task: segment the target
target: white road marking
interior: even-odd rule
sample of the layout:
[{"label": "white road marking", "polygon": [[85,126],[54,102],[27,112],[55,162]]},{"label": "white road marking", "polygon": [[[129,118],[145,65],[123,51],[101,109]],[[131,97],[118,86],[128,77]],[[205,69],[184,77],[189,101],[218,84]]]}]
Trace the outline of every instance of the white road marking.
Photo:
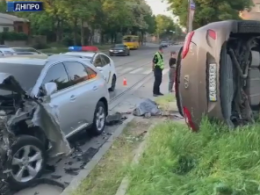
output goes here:
[{"label": "white road marking", "polygon": [[164,69],[162,73],[164,76],[167,72],[168,74],[169,69],[167,68],[168,69]]},{"label": "white road marking", "polygon": [[133,69],[134,68],[129,68],[131,67],[127,68],[123,69],[125,70],[120,71],[121,75],[123,73],[125,73]]},{"label": "white road marking", "polygon": [[139,72],[143,70],[143,68],[139,68],[131,72],[130,73],[130,74],[134,74]]},{"label": "white road marking", "polygon": [[150,69],[144,72],[143,74],[150,74],[152,72],[152,68],[150,68]]}]

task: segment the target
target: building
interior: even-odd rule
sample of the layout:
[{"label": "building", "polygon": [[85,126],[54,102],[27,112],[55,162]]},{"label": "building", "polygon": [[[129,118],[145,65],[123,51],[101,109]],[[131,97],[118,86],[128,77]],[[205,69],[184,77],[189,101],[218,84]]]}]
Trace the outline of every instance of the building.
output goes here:
[{"label": "building", "polygon": [[240,17],[245,20],[259,20],[260,22],[260,0],[252,0],[254,5],[251,9],[252,10],[245,10],[240,12]]},{"label": "building", "polygon": [[0,32],[13,32],[11,31],[17,32],[24,33],[28,35],[30,34],[30,21],[26,19],[17,17],[17,16],[12,15],[3,13],[0,13]]}]

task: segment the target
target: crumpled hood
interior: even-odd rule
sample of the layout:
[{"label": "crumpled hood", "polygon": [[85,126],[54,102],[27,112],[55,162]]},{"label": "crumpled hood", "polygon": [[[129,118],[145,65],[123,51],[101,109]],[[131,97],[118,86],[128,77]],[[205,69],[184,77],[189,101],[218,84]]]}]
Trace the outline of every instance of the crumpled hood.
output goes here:
[{"label": "crumpled hood", "polygon": [[[51,150],[49,152],[49,157],[53,157],[64,154],[67,155],[71,153],[70,145],[60,127],[59,122],[59,112],[56,108],[56,110],[50,106],[49,102],[45,101],[31,100],[33,101],[27,100],[29,101],[25,101],[26,106],[32,108],[29,110],[34,110],[32,115],[31,121],[33,125],[41,128],[50,142],[52,146]],[[0,89],[12,91],[19,94],[24,95],[28,95],[16,79],[11,75],[7,73],[0,73]],[[26,111],[17,111],[16,114],[11,116],[8,121],[8,126],[16,123],[22,115],[27,114]]]}]

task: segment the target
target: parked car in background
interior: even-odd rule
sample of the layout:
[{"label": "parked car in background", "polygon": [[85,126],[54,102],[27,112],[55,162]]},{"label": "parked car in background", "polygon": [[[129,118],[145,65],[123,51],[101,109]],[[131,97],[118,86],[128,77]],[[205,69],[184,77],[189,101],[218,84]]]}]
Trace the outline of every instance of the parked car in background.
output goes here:
[{"label": "parked car in background", "polygon": [[123,44],[116,44],[110,48],[109,53],[110,56],[129,56],[130,54],[130,49],[128,48],[129,47]]},{"label": "parked car in background", "polygon": [[210,23],[187,34],[181,53],[181,57],[177,60],[176,93],[177,104],[181,113],[185,118],[189,126],[194,130],[198,130],[203,115],[207,115],[210,119],[222,121],[232,128],[251,123],[259,119],[260,103],[260,38],[260,21],[240,21],[230,20],[225,21]]},{"label": "parked car in background", "polygon": [[160,46],[164,47],[168,47],[168,42],[166,41],[162,41],[160,44]]},{"label": "parked car in background", "polygon": [[47,57],[48,55],[41,52],[31,47],[14,47],[10,48],[13,49],[16,55],[42,55]]},{"label": "parked car in background", "polygon": [[15,55],[15,51],[11,48],[5,47],[0,47],[0,57],[12,56]]},{"label": "parked car in background", "polygon": [[72,48],[71,51],[60,55],[76,56],[82,58],[91,63],[99,70],[105,79],[106,80],[109,91],[114,91],[116,87],[117,78],[117,74],[115,64],[113,60],[108,56],[105,54],[101,52],[81,51],[83,52],[77,51],[79,50],[75,51],[74,52]]},{"label": "parked car in background", "polygon": [[94,65],[83,59],[63,55],[50,58],[43,59],[19,57],[0,58],[0,88],[1,92],[0,99],[0,146],[0,162],[7,174],[7,180],[13,188],[17,189],[29,186],[43,173],[49,155],[69,153],[70,149],[67,139],[78,132],[87,129],[91,131],[94,135],[98,135],[102,133],[105,127],[105,120],[108,113],[109,92],[107,91],[106,81]]}]

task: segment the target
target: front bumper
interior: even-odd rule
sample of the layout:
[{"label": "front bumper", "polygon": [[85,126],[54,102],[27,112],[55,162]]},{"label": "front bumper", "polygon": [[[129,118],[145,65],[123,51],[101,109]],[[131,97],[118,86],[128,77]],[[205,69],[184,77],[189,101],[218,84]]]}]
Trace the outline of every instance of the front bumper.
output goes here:
[{"label": "front bumper", "polygon": [[127,54],[124,52],[109,52],[110,55],[117,56],[123,56]]}]

